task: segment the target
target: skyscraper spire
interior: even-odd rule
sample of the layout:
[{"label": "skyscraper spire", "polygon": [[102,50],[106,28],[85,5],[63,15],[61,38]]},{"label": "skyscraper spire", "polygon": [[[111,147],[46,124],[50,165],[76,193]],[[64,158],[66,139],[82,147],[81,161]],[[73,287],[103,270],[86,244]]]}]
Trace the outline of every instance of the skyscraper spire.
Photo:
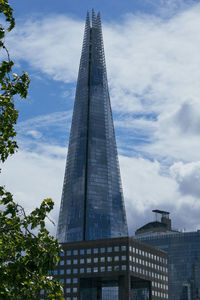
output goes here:
[{"label": "skyscraper spire", "polygon": [[92,14],[92,26],[90,23],[89,13],[87,13],[82,51],[76,92],[74,108],[65,174],[59,218],[57,234],[59,242],[69,242],[85,240],[92,240],[124,236],[128,235],[127,225],[121,183],[115,137],[108,87],[102,33],[101,26],[100,13],[96,17],[93,9]]}]

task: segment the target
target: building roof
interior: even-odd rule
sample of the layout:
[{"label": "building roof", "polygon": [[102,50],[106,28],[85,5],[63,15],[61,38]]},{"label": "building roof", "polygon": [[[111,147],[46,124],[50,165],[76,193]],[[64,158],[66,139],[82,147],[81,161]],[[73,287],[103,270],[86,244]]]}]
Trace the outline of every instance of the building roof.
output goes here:
[{"label": "building roof", "polygon": [[140,231],[144,231],[148,230],[148,231],[152,229],[152,230],[160,228],[161,229],[167,229],[167,224],[161,222],[155,221],[153,222],[151,222],[146,224],[138,229],[137,230],[136,232]]}]

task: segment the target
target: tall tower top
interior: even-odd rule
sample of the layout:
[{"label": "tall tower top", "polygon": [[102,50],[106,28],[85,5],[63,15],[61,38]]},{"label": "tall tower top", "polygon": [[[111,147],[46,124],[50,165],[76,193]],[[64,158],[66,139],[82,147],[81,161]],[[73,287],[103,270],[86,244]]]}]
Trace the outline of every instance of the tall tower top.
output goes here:
[{"label": "tall tower top", "polygon": [[89,13],[87,13],[82,51],[79,70],[72,123],[68,151],[62,196],[58,226],[57,235],[59,242],[69,242],[110,238],[124,236],[128,236],[128,232],[121,183],[117,152],[110,101],[108,87],[102,33],[101,27],[100,12],[96,16],[93,9],[91,24]]}]

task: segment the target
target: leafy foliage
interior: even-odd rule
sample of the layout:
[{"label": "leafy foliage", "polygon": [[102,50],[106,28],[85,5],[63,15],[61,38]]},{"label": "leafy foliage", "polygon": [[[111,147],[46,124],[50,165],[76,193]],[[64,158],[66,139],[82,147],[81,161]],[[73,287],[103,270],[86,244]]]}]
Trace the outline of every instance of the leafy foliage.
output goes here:
[{"label": "leafy foliage", "polygon": [[[45,218],[48,218],[48,214],[53,208],[54,202],[50,199],[45,199],[40,206],[27,215],[23,207],[14,202],[12,194],[6,191],[4,187],[0,186],[0,284],[0,299],[24,299],[22,300],[38,299],[40,291],[44,289],[47,299],[63,299],[63,292],[61,283],[52,277],[51,274],[59,260],[58,255],[61,250],[57,240],[53,238],[45,227]],[[15,140],[16,132],[14,127],[17,121],[18,113],[14,104],[14,97],[17,95],[22,98],[26,98],[30,80],[27,73],[23,71],[22,75],[12,74],[12,70],[14,63],[10,58],[9,53],[4,43],[6,31],[11,31],[15,25],[15,20],[13,16],[13,10],[10,6],[7,0],[0,0],[0,14],[3,14],[8,25],[7,29],[0,24],[0,50],[4,51],[7,57],[7,60],[2,61],[0,65],[0,161],[5,162],[9,155],[13,154],[16,150],[18,146]]]},{"label": "leafy foliage", "polygon": [[[26,98],[28,88],[30,81],[27,73],[23,72],[21,76],[14,74],[11,75],[12,69],[14,65],[14,62],[10,60],[9,53],[4,43],[4,40],[6,31],[1,24],[0,27],[0,50],[3,50],[7,56],[7,61],[2,61],[0,65],[0,89],[1,87],[0,96],[0,159],[3,163],[9,155],[14,153],[17,148],[17,144],[14,140],[16,133],[14,126],[16,123],[18,116],[18,111],[15,109],[13,96],[18,95],[22,98]],[[15,25],[15,21],[12,13],[12,9],[6,0],[0,0],[0,13],[3,13],[6,18],[6,20],[9,24],[8,31],[11,31]]]},{"label": "leafy foliage", "polygon": [[62,289],[59,280],[53,280],[51,273],[55,268],[58,258],[60,247],[58,243],[53,237],[49,236],[49,232],[45,228],[45,219],[53,207],[53,203],[51,199],[46,199],[41,203],[40,207],[35,209],[28,216],[24,211],[23,207],[13,201],[12,195],[1,187],[0,190],[0,204],[4,206],[4,209],[0,211],[0,283],[0,299],[37,299],[40,290],[46,290],[46,295],[47,299],[61,299],[62,295]]}]

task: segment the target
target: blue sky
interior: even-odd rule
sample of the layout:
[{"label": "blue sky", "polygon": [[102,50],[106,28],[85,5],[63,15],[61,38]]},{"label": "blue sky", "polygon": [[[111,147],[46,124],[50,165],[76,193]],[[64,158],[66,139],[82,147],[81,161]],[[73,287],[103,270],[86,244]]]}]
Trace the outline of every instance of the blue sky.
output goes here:
[{"label": "blue sky", "polygon": [[[10,1],[16,18],[16,28],[7,37],[7,43],[11,56],[16,62],[16,73],[26,69],[31,79],[31,84],[27,100],[16,100],[16,105],[20,112],[18,126],[18,142],[20,147],[18,153],[7,161],[2,169],[3,183],[13,192],[16,200],[20,202],[29,210],[40,203],[43,198],[51,196],[56,204],[51,216],[57,222],[64,172],[67,148],[84,27],[84,22],[87,9],[100,10],[102,17],[104,42],[111,101],[113,111],[125,200],[130,234],[134,234],[134,230],[153,219],[151,209],[170,210],[175,229],[195,230],[200,227],[199,217],[200,203],[200,142],[199,138],[200,126],[200,54],[200,1],[165,0],[109,1],[64,1],[40,0],[30,1]],[[49,228],[53,233],[55,229]]]}]

